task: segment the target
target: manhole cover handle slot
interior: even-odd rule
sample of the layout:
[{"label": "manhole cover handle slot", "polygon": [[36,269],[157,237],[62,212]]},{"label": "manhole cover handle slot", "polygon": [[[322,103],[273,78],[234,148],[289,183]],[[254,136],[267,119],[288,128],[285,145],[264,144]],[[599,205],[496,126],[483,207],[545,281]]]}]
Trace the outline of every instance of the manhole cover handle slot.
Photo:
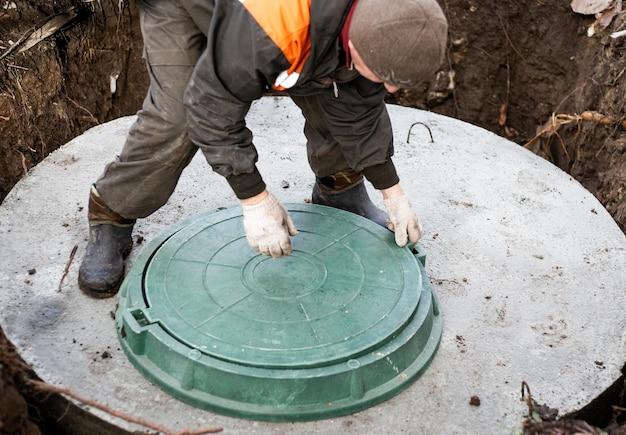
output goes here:
[{"label": "manhole cover handle slot", "polygon": [[151,323],[142,309],[125,310],[122,317],[122,330],[124,334],[124,338],[128,345],[136,355],[145,355],[145,346],[148,328]]}]

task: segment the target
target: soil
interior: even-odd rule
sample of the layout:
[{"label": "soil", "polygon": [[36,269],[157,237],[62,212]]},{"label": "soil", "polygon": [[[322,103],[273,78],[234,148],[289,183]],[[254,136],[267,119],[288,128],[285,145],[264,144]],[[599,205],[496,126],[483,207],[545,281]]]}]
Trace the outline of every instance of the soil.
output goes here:
[{"label": "soil", "polygon": [[[77,0],[46,1],[22,0],[17,3],[17,9],[0,10],[0,54],[30,29],[43,23],[50,16],[66,11],[73,6],[79,16],[62,30],[25,52],[9,56],[0,62],[0,202],[14,184],[49,153],[89,128],[112,119],[136,112],[144,98],[148,79],[141,59],[142,42],[136,5],[134,1],[119,2],[84,2]],[[117,77],[115,94],[111,92],[112,77]]]},{"label": "soil", "polygon": [[[568,1],[439,0],[450,21],[450,44],[446,65],[433,81],[416,90],[403,92],[389,98],[390,102],[427,109],[476,124],[524,145],[531,141],[554,113],[574,114],[594,110],[618,119],[623,118],[626,101],[626,38],[613,40],[607,36],[609,32],[626,28],[626,14],[617,18],[608,30],[592,38],[586,37],[586,29],[594,20],[572,13]],[[0,61],[0,203],[16,182],[49,153],[94,125],[138,111],[149,83],[141,57],[142,48],[136,1],[86,2],[79,0],[36,1],[22,0],[7,8],[14,2],[0,2],[0,56],[26,32],[72,6],[77,16],[57,32],[23,53],[9,55]],[[558,134],[535,139],[529,148],[571,174],[596,196],[609,211],[622,229],[626,230],[626,134],[618,127],[579,122],[561,128]],[[50,395],[44,400],[27,387],[26,379],[35,379],[36,375],[21,361],[0,330],[0,433],[85,433],[96,424],[59,395]],[[624,379],[611,394],[599,399],[595,406],[624,405]],[[595,425],[608,425],[607,421],[595,421],[582,411],[576,417]],[[532,426],[533,433],[543,433],[540,426]]]},{"label": "soil", "polygon": [[21,358],[0,327],[0,434],[36,435],[41,434],[87,434],[122,435],[130,433],[100,419],[86,410],[79,407],[59,394],[39,391],[33,386],[32,381],[40,381],[37,375]]}]

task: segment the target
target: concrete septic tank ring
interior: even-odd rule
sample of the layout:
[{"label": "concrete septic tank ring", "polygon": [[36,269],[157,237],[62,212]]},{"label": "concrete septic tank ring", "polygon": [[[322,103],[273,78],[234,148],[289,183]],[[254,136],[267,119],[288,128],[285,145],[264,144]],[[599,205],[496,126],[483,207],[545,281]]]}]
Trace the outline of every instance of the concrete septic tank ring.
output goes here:
[{"label": "concrete septic tank ring", "polygon": [[[86,205],[89,186],[121,148],[134,117],[124,118],[93,128],[49,156],[20,181],[0,206],[0,324],[23,356],[46,381],[62,385],[108,406],[174,428],[221,425],[230,433],[260,434],[273,433],[359,434],[368,433],[510,433],[528,410],[519,399],[520,381],[527,380],[536,399],[568,413],[593,399],[616,380],[626,359],[626,238],[598,201],[567,174],[515,144],[486,131],[463,122],[419,110],[389,106],[397,150],[394,159],[404,187],[427,231],[421,243],[428,254],[427,271],[441,304],[445,325],[440,346],[427,371],[404,391],[389,400],[351,416],[292,424],[258,422],[227,417],[188,405],[164,392],[138,372],[121,349],[112,316],[117,299],[93,300],[81,294],[76,285],[78,266],[87,242]],[[302,114],[287,98],[268,98],[254,103],[247,120],[260,155],[259,168],[271,190],[285,203],[301,203],[310,196],[313,180],[306,158]],[[150,242],[158,238],[165,229],[199,213],[237,205],[225,181],[210,170],[200,153],[186,170],[170,202],[151,217],[138,223],[135,234]],[[57,288],[74,245],[80,247],[60,292]],[[145,245],[136,245],[128,263],[136,262]],[[473,394],[481,398],[480,408],[467,404]],[[280,188],[284,179],[290,188]],[[375,191],[370,194],[381,204]]]},{"label": "concrete septic tank ring", "polygon": [[423,371],[433,357],[441,338],[442,322],[439,306],[425,276],[424,266],[408,248],[398,249],[389,231],[357,215],[321,206],[292,204],[288,209],[300,233],[294,239],[292,256],[276,260],[255,253],[246,242],[240,208],[197,216],[168,230],[146,247],[122,286],[116,319],[122,345],[135,367],[174,396],[197,406],[235,416],[280,421],[320,419],[350,413],[387,399],[409,385]]}]

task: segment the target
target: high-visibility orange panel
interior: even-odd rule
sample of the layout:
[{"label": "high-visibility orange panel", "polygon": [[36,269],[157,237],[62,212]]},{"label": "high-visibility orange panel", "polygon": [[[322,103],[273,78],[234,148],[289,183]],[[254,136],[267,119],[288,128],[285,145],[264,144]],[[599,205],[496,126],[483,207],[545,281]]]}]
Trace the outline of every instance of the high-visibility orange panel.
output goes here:
[{"label": "high-visibility orange panel", "polygon": [[300,73],[302,70],[311,50],[311,44],[309,32],[311,0],[244,0],[243,5],[254,18],[260,26],[283,53],[290,64],[289,73],[295,72]]}]

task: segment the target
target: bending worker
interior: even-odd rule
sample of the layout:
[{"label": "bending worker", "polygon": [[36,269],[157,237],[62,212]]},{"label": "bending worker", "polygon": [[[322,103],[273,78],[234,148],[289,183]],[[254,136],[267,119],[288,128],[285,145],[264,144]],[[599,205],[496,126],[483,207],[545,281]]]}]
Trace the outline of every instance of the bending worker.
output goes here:
[{"label": "bending worker", "polygon": [[[404,193],[392,160],[393,150],[392,128],[384,102],[385,92],[417,86],[436,72],[444,57],[447,41],[447,21],[436,0],[140,0],[140,13],[146,63],[150,78],[150,89],[119,157],[107,166],[90,191],[89,207],[90,238],[79,273],[80,289],[97,298],[115,295],[124,276],[124,261],[132,246],[131,232],[136,219],[149,216],[167,202],[185,168],[200,147],[212,169],[224,177],[242,204],[246,236],[253,249],[276,258],[291,253],[290,237],[298,233],[284,207],[268,190],[256,166],[258,156],[244,120],[252,102],[271,89],[285,91],[301,109],[306,121],[307,155],[316,179],[311,202],[343,209],[366,217],[394,231],[397,245],[404,246],[421,238],[421,226]],[[387,213],[374,206],[363,184],[364,176],[382,195]]]}]

